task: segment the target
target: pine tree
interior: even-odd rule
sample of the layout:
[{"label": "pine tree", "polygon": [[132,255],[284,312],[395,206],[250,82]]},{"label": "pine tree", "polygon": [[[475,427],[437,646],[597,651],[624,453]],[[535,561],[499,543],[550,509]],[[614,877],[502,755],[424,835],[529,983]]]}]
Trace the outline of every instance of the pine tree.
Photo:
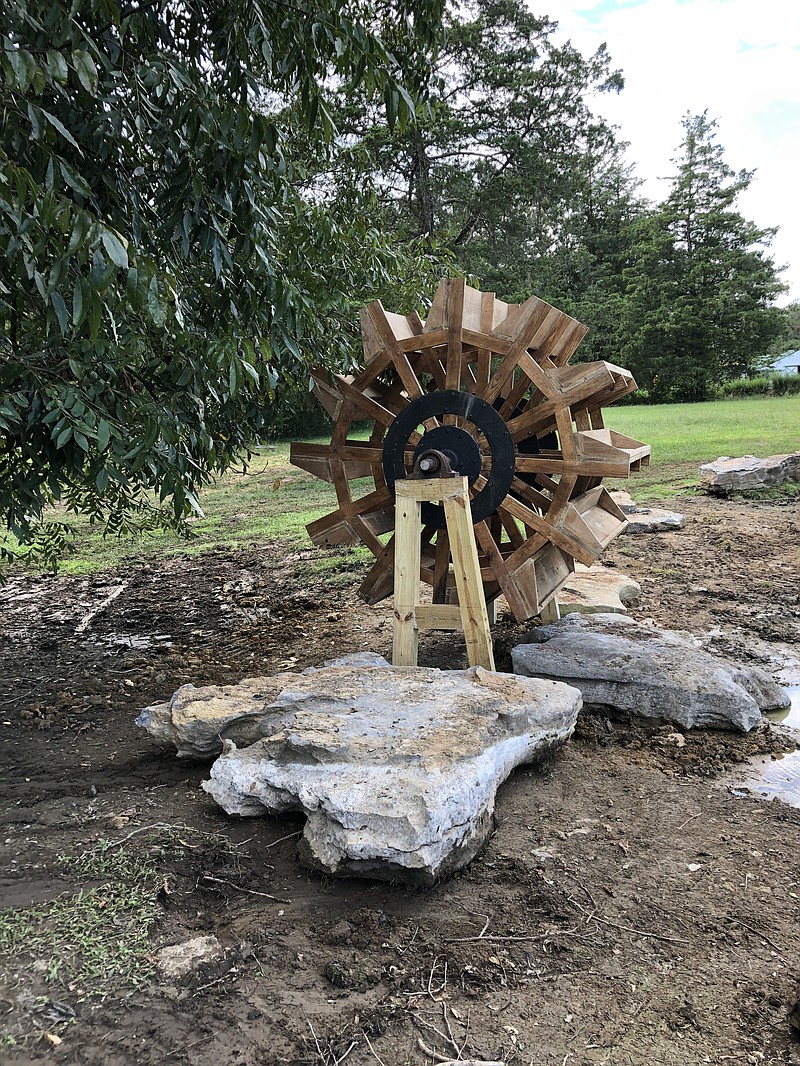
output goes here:
[{"label": "pine tree", "polygon": [[752,181],[754,171],[734,173],[724,160],[724,149],[716,142],[716,123],[704,113],[683,118],[684,137],[670,193],[657,210],[640,219],[634,241],[635,262],[626,270],[627,296],[626,306],[627,362],[653,400],[703,400],[712,393],[714,385],[739,376],[759,364],[780,330],[780,313],[771,303],[782,288],[768,250],[775,229],[762,228],[744,218],[737,210],[737,199]]}]

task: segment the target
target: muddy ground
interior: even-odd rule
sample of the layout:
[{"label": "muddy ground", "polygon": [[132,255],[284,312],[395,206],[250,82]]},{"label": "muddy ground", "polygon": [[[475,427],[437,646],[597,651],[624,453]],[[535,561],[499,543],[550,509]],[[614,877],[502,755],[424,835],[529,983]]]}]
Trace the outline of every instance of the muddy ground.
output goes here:
[{"label": "muddy ground", "polygon": [[[309,576],[313,550],[288,558],[264,544],[234,555],[215,553],[81,579],[45,576],[15,579],[0,591],[0,735],[3,739],[0,886],[3,908],[34,906],[29,935],[0,921],[0,1060],[7,1063],[160,1064],[215,1066],[422,1064],[460,1057],[539,1066],[800,1063],[800,1044],[788,1018],[800,992],[800,809],[732,795],[726,786],[728,769],[755,752],[778,754],[788,741],[769,724],[750,736],[688,733],[681,747],[671,726],[653,729],[583,715],[576,738],[544,767],[520,769],[498,795],[498,828],[484,854],[461,874],[432,889],[319,877],[297,865],[298,816],[233,822],[199,789],[207,767],[175,759],[132,725],[139,711],[185,682],[215,682],[303,667],[361,648],[390,652],[388,608],[369,609],[356,599],[352,582],[337,588]],[[773,667],[800,645],[800,507],[687,498],[677,501],[688,522],[681,533],[621,537],[604,556],[640,581],[644,594],[633,616],[710,637],[720,652]],[[109,911],[111,960],[116,922],[120,940],[130,932],[117,892],[131,869],[151,878],[141,909],[139,957],[110,974],[80,963],[89,948],[52,916],[77,896]],[[149,969],[161,946],[216,934],[226,953],[182,980],[168,981]],[[423,639],[421,664],[461,668],[465,655],[454,637]],[[501,618],[495,633],[499,669],[525,629]],[[112,855],[105,869],[83,861]]]}]

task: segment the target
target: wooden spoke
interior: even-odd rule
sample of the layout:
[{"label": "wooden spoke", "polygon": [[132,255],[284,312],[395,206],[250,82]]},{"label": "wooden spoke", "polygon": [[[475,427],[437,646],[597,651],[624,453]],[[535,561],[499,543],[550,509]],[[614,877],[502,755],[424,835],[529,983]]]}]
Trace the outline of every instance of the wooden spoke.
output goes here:
[{"label": "wooden spoke", "polygon": [[[529,619],[550,602],[579,560],[589,565],[624,524],[624,517],[602,487],[601,477],[622,477],[650,461],[647,446],[604,427],[603,406],[637,388],[631,373],[609,362],[570,363],[587,327],[534,295],[518,306],[468,287],[463,279],[442,280],[425,321],[417,314],[395,315],[376,300],[362,311],[363,366],[351,374],[332,374],[322,369],[313,370],[313,392],[335,422],[330,444],[293,443],[290,457],[293,465],[335,486],[338,508],[307,526],[315,544],[364,544],[376,559],[359,592],[371,604],[392,593],[396,537],[384,542],[396,527],[395,488],[387,485],[384,463],[385,436],[399,414],[424,400],[427,408],[402,447],[405,469],[410,474],[414,450],[427,433],[449,425],[473,437],[481,451],[481,466],[468,491],[473,507],[485,507],[487,482],[497,485],[501,472],[480,422],[431,404],[430,396],[447,391],[467,392],[498,411],[515,446],[514,469],[506,473],[505,494],[488,517],[484,509],[473,529],[485,599],[503,592],[517,620]],[[420,533],[419,576],[430,585],[439,612],[424,617],[445,622],[455,581],[447,532],[427,524]],[[353,482],[369,476],[375,490],[352,500]],[[371,422],[368,440],[353,439],[354,422]],[[457,452],[459,434],[438,437]],[[541,448],[546,436],[556,432],[559,446]],[[535,453],[530,438],[539,439],[541,451]]]}]

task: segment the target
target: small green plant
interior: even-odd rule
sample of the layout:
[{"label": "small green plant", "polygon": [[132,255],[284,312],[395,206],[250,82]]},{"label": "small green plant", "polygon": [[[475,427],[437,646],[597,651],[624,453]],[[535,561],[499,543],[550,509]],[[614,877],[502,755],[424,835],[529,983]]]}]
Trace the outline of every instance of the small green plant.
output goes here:
[{"label": "small green plant", "polygon": [[7,911],[0,914],[0,954],[15,959],[15,967],[24,959],[44,959],[44,979],[49,983],[59,982],[88,995],[103,995],[120,986],[143,987],[152,976],[152,964],[149,959],[151,927],[158,913],[154,892],[145,887],[104,885],[22,910]]},{"label": "small green plant", "polygon": [[76,894],[66,893],[49,902],[0,912],[0,972],[18,971],[27,962],[38,961],[46,983],[69,987],[85,995],[102,996],[119,987],[137,988],[146,985],[152,977],[151,935],[159,910],[156,897],[160,884],[154,862],[122,848],[110,848],[107,842],[103,842],[79,856],[59,856],[58,863],[66,871],[89,881],[98,880],[100,884],[81,890]]}]

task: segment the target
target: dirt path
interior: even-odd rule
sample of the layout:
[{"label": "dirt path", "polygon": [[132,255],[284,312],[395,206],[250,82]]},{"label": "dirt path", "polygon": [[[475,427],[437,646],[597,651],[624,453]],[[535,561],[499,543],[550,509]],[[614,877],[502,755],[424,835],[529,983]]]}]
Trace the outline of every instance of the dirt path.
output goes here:
[{"label": "dirt path", "polygon": [[[349,587],[333,588],[307,577],[314,550],[285,560],[266,546],[236,555],[214,554],[86,579],[41,577],[15,580],[0,591],[0,727],[3,739],[0,886],[3,907],[46,906],[21,927],[0,914],[0,1061],[215,1066],[416,1064],[447,1056],[550,1066],[594,1064],[799,1064],[800,1050],[787,1018],[800,993],[800,809],[731,796],[723,783],[724,771],[754,751],[779,753],[786,745],[768,726],[751,737],[690,733],[678,747],[671,727],[651,730],[583,715],[576,740],[547,766],[519,770],[500,792],[497,831],[485,853],[464,872],[432,890],[320,878],[296,865],[297,816],[232,823],[198,789],[207,767],[177,760],[132,726],[138,711],[186,682],[225,681],[309,665],[361,648],[390,651],[389,610],[363,606]],[[681,533],[619,538],[604,557],[639,580],[644,594],[634,616],[711,637],[718,650],[769,666],[800,645],[800,508],[688,498],[679,502],[689,522]],[[148,962],[162,945],[214,933],[226,955],[172,986],[148,973]],[[70,901],[81,887],[108,927],[99,948],[82,923],[59,927],[59,900]],[[445,636],[422,642],[421,663],[448,667],[465,666],[462,648]],[[525,629],[502,619],[495,632],[499,668]],[[143,885],[140,920],[119,892],[128,882]],[[134,960],[119,954],[120,944],[140,933],[144,939]],[[102,972],[102,951],[116,961],[117,974]]]}]

